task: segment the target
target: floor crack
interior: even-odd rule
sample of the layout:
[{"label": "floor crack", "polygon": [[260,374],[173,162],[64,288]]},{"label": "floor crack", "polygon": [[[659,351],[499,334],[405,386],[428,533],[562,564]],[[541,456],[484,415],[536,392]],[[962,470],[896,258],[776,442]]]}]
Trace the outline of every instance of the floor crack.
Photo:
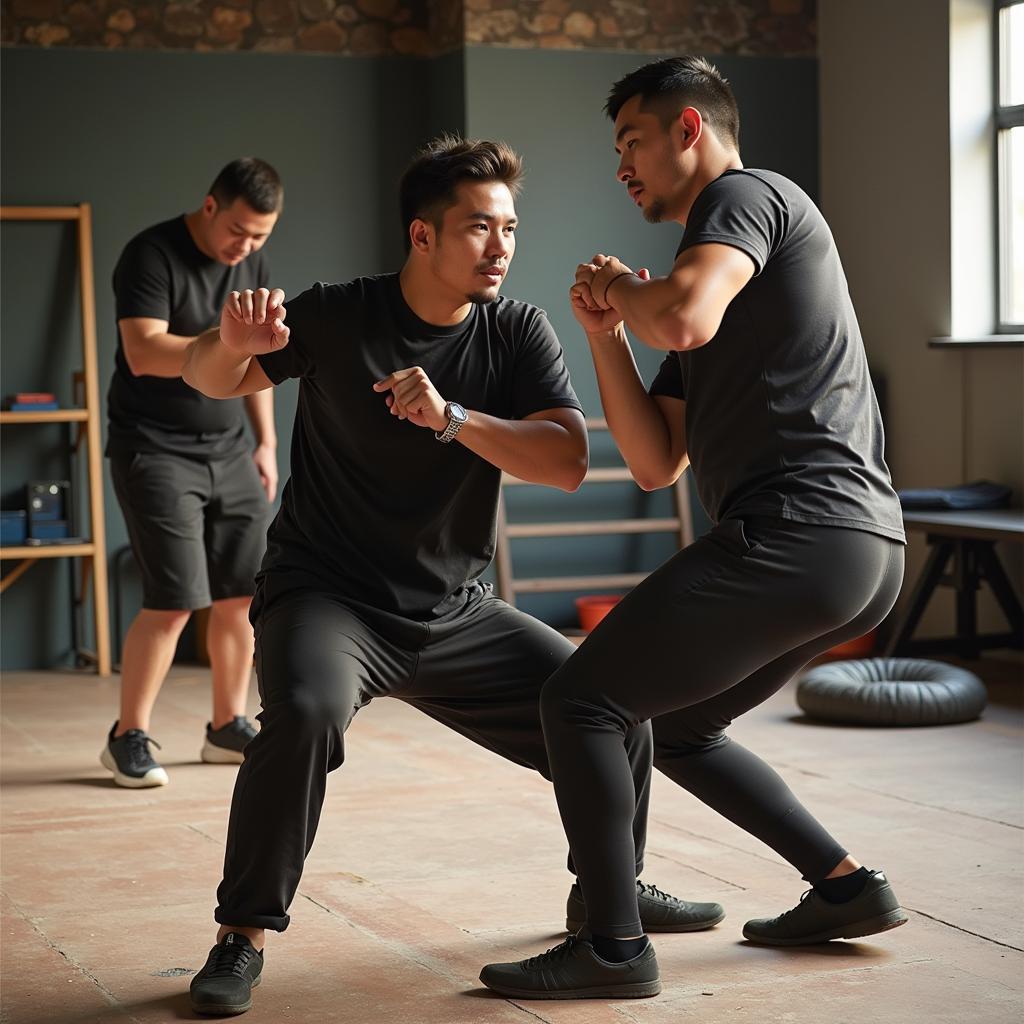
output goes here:
[{"label": "floor crack", "polygon": [[945,920],[917,909],[904,905],[904,909],[908,910],[928,919],[944,925],[960,932],[971,935],[989,943],[1020,952],[1024,952],[1024,948],[1000,941]]},{"label": "floor crack", "polygon": [[506,1001],[515,1008],[523,1012],[533,1019],[540,1021],[544,1024],[550,1024],[549,1020],[543,1017],[517,1002],[512,999],[507,999]]},{"label": "floor crack", "polygon": [[95,986],[113,1009],[117,1010],[135,1024],[141,1024],[140,1020],[129,1012],[109,988],[108,988],[94,975],[51,940],[9,894],[4,893],[15,911],[22,919],[45,944],[51,950],[59,955],[76,971]]}]

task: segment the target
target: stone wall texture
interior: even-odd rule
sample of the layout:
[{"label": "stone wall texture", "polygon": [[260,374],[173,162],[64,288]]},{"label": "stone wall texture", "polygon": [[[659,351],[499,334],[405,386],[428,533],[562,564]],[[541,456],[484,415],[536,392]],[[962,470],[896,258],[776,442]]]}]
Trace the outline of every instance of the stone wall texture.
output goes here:
[{"label": "stone wall texture", "polygon": [[0,0],[0,40],[4,45],[214,51],[304,52],[334,54],[431,56],[469,45],[530,48],[665,51],[747,55],[812,56],[816,54],[815,0],[143,0]]}]

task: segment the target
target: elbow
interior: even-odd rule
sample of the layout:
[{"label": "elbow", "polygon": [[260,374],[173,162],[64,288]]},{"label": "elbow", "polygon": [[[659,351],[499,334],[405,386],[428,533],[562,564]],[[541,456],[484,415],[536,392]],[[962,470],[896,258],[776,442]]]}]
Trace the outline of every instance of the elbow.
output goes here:
[{"label": "elbow", "polygon": [[125,344],[121,347],[125,361],[132,376],[137,377],[148,374],[144,359],[139,351],[133,346]]},{"label": "elbow", "polygon": [[568,493],[572,493],[577,492],[585,480],[588,468],[588,460],[584,459],[572,466],[566,475],[566,477],[562,484],[561,489]]},{"label": "elbow", "polygon": [[589,453],[585,451],[574,459],[565,467],[562,478],[558,485],[560,489],[568,493],[573,493],[579,490],[586,477],[589,466]]},{"label": "elbow", "polygon": [[652,475],[633,472],[632,475],[635,482],[640,489],[646,492],[650,492],[661,489],[668,485],[670,481],[660,479]]},{"label": "elbow", "polygon": [[678,478],[678,474],[674,474],[671,470],[657,467],[639,467],[629,466],[630,472],[634,481],[641,490],[648,492],[662,489],[675,483]]},{"label": "elbow", "polygon": [[659,317],[655,326],[655,339],[656,347],[668,351],[686,351],[700,347],[710,341],[714,332],[700,324],[683,310],[673,309],[666,312]]}]

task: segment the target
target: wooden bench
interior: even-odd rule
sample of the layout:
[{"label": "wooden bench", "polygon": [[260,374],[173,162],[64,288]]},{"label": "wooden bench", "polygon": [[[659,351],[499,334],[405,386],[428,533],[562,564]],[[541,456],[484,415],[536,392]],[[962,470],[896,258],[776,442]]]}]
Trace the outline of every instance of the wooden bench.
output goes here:
[{"label": "wooden bench", "polygon": [[[906,530],[924,531],[931,550],[906,608],[896,622],[885,651],[888,656],[951,653],[974,659],[986,648],[1024,648],[1024,611],[995,549],[996,542],[1024,543],[1024,509],[997,509],[961,511],[910,511],[903,513]],[[938,585],[952,586],[956,591],[956,636],[915,640],[911,637]],[[979,634],[977,630],[977,592],[982,582],[988,584],[1007,619],[1011,630],[1001,633]],[[952,560],[952,571],[947,573],[947,567]]]}]

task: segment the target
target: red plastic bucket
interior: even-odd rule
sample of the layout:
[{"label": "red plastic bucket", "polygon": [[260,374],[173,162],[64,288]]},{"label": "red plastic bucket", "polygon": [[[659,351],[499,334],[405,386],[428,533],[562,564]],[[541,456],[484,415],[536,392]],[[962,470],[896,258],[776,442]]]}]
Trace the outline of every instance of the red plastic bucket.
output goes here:
[{"label": "red plastic bucket", "polygon": [[831,658],[848,659],[866,658],[872,655],[875,650],[877,635],[877,631],[873,629],[862,636],[836,645],[827,652],[827,656]]},{"label": "red plastic bucket", "polygon": [[611,610],[622,598],[622,595],[595,595],[576,598],[575,602],[580,626],[586,632],[591,631]]}]

